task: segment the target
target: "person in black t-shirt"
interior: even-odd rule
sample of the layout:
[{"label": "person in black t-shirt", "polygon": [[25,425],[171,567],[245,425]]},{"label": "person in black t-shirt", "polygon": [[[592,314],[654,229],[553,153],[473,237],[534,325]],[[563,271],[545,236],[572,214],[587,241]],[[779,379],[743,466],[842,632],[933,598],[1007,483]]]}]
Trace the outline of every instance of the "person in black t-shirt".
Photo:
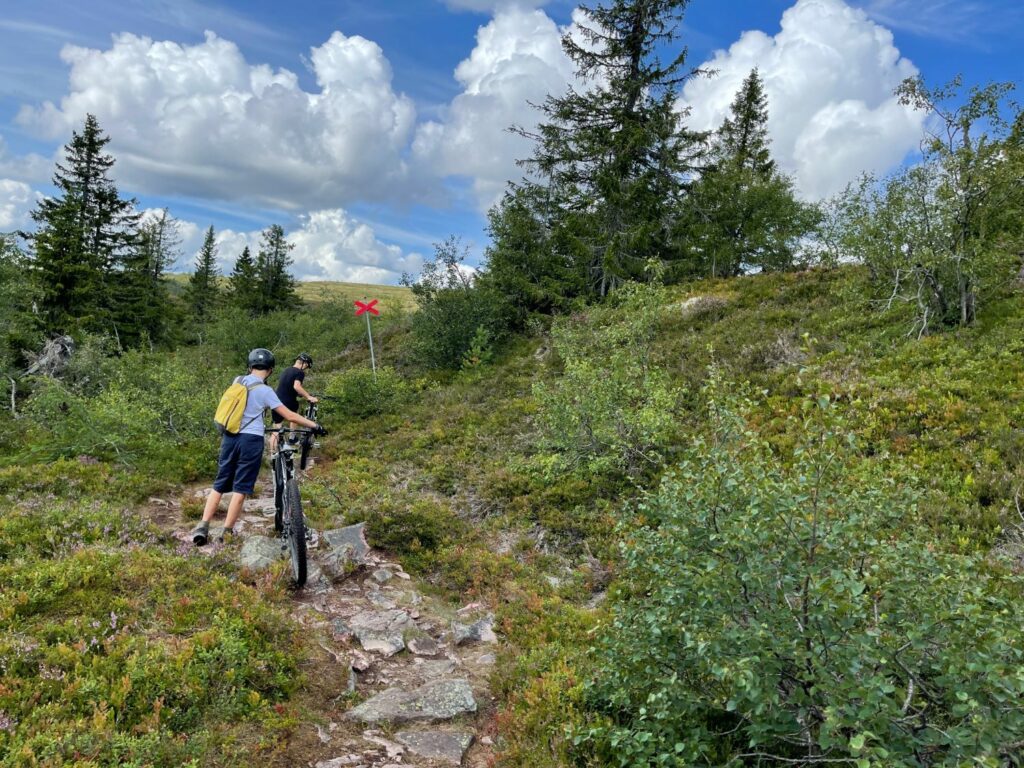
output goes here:
[{"label": "person in black t-shirt", "polygon": [[[286,407],[294,411],[298,412],[298,400],[300,396],[312,403],[318,402],[318,398],[309,394],[302,385],[307,371],[313,367],[313,358],[306,353],[302,353],[296,359],[293,366],[287,368],[281,373],[276,390],[277,396]],[[275,425],[281,424],[285,419],[273,411],[272,419]],[[275,450],[277,433],[272,433],[270,442],[271,451]]]}]

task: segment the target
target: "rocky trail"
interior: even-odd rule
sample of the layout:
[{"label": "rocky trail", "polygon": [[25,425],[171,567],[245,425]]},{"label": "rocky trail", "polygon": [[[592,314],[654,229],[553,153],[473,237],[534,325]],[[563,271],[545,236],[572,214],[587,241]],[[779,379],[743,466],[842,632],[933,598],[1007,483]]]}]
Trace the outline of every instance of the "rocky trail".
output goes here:
[{"label": "rocky trail", "polygon": [[[489,735],[493,704],[488,682],[499,641],[492,628],[493,616],[482,604],[455,606],[429,595],[400,565],[368,547],[362,524],[311,533],[308,551],[309,578],[304,589],[293,592],[291,614],[323,653],[306,665],[307,684],[300,697],[309,720],[296,728],[280,756],[267,763],[317,768],[396,768],[400,766],[464,766],[479,768],[493,764],[493,742]],[[237,540],[226,544],[214,543],[195,550],[203,555],[236,557],[244,575],[258,576],[289,557],[273,530],[273,499],[266,496],[270,485],[264,482],[263,495],[248,500],[236,528]],[[178,502],[153,499],[150,508],[150,519],[179,541],[183,552],[193,547]],[[203,498],[209,489],[192,489],[185,494]],[[222,517],[210,529],[216,536]]]}]

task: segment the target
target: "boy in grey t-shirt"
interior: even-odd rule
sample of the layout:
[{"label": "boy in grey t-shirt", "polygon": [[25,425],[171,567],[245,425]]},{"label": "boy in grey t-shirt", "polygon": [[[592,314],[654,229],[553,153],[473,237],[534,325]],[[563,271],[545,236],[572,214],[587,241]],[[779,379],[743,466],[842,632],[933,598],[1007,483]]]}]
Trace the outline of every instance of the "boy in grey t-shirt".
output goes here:
[{"label": "boy in grey t-shirt", "polygon": [[273,389],[265,382],[274,369],[275,357],[268,349],[256,348],[248,354],[249,373],[237,381],[251,388],[248,393],[239,434],[225,434],[222,440],[218,464],[218,473],[211,494],[207,499],[202,520],[192,531],[193,542],[198,546],[206,544],[209,537],[209,524],[216,513],[224,492],[233,492],[220,541],[227,534],[234,534],[233,527],[242,510],[245,498],[252,494],[262,461],[265,430],[263,415],[265,410],[271,410],[288,420],[316,430],[319,434],[326,434],[322,427],[283,405]]}]

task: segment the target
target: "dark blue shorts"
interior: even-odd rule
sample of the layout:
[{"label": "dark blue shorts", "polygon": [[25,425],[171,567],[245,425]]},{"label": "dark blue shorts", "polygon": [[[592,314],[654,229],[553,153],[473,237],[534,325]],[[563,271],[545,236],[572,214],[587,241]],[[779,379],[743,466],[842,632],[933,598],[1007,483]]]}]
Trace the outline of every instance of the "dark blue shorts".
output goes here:
[{"label": "dark blue shorts", "polygon": [[213,487],[217,492],[224,493],[230,491],[251,496],[262,463],[264,439],[262,435],[239,434],[223,436],[219,459],[218,473]]}]

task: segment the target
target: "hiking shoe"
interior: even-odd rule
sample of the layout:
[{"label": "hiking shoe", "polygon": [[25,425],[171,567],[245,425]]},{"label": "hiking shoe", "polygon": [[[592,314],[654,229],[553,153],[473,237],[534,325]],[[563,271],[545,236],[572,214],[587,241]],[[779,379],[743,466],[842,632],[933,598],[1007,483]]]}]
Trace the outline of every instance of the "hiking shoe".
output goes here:
[{"label": "hiking shoe", "polygon": [[221,543],[230,542],[234,540],[236,536],[236,534],[233,528],[228,528],[224,527],[221,531],[218,536],[218,542]]},{"label": "hiking shoe", "polygon": [[209,535],[209,521],[201,521],[193,530],[191,534],[193,543],[197,546],[203,546],[208,543]]}]

